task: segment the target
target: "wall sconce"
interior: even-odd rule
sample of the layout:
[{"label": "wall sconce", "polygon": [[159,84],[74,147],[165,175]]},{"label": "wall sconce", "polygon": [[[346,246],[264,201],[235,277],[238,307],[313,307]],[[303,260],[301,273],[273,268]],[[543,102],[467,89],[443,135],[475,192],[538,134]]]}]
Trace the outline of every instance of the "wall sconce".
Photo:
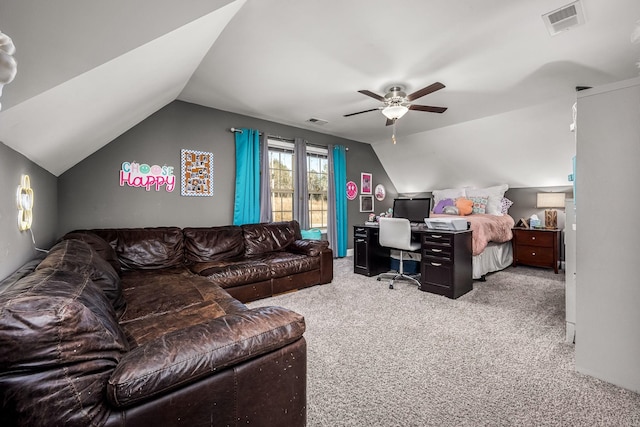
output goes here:
[{"label": "wall sconce", "polygon": [[565,207],[565,193],[537,193],[537,199],[536,208],[545,208],[545,228],[553,229],[557,228],[557,211],[553,208],[561,208]]},{"label": "wall sconce", "polygon": [[30,179],[28,175],[23,175],[17,190],[18,223],[19,231],[25,231],[30,229],[32,224],[32,212],[34,200],[34,196],[33,191],[30,186]]}]

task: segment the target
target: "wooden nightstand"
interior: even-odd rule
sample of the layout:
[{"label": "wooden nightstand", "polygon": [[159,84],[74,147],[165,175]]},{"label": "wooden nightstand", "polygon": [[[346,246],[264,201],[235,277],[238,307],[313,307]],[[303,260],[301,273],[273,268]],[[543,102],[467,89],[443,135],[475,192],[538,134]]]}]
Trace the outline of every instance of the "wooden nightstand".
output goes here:
[{"label": "wooden nightstand", "polygon": [[559,257],[560,229],[532,229],[514,228],[512,244],[513,246],[513,266],[520,264],[542,267],[553,268],[555,273],[558,274]]}]

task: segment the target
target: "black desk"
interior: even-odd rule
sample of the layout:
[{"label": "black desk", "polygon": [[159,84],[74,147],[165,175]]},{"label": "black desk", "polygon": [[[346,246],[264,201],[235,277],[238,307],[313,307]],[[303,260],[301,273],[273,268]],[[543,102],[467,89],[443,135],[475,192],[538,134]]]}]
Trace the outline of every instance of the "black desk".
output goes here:
[{"label": "black desk", "polygon": [[[472,230],[458,231],[446,231],[429,229],[422,225],[412,227],[412,235],[421,242],[420,290],[434,293],[446,296],[450,298],[457,298],[472,289]],[[390,249],[379,245],[379,226],[359,225],[354,227],[354,273],[370,276],[374,276],[390,270]]]}]

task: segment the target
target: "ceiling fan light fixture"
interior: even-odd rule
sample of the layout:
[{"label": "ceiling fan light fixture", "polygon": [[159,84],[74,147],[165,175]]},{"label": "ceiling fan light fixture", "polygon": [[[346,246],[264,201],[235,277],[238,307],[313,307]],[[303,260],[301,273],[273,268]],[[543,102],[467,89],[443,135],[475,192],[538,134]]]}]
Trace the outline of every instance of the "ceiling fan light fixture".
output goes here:
[{"label": "ceiling fan light fixture", "polygon": [[383,108],[382,112],[384,116],[391,120],[396,120],[400,118],[406,114],[409,110],[409,108],[403,105],[393,105]]}]

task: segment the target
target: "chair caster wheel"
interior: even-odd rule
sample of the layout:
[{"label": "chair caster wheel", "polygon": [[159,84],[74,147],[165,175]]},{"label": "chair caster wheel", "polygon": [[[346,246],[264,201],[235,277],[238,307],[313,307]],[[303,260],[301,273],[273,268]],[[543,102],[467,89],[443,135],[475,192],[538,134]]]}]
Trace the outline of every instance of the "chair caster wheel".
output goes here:
[{"label": "chair caster wheel", "polygon": [[390,284],[389,287],[389,289],[394,289],[394,288],[393,284]]},{"label": "chair caster wheel", "polygon": [[381,281],[381,278],[379,277],[378,276],[377,281]]}]

